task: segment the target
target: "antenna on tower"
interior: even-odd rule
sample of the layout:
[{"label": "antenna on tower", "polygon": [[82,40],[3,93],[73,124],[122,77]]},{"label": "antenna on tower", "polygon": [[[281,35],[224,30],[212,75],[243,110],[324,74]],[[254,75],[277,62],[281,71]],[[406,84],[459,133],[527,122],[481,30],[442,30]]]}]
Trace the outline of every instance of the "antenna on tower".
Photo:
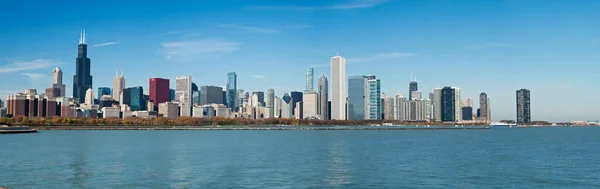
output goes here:
[{"label": "antenna on tower", "polygon": [[83,31],[83,41],[82,39],[83,43],[81,44],[86,44],[86,37],[85,28]]},{"label": "antenna on tower", "polygon": [[80,33],[79,44],[83,44],[83,30],[81,30]]}]

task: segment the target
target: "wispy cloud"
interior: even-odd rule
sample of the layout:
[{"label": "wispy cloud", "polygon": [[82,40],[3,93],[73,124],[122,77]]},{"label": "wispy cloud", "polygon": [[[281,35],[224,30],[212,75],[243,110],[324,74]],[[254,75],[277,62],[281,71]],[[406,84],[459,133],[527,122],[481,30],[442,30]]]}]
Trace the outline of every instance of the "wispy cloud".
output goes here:
[{"label": "wispy cloud", "polygon": [[22,75],[29,77],[31,79],[36,79],[45,77],[47,76],[43,74],[31,73],[22,73]]},{"label": "wispy cloud", "polygon": [[179,34],[183,32],[181,31],[171,31],[163,34],[164,35],[170,35]]},{"label": "wispy cloud", "polygon": [[225,28],[239,30],[250,32],[261,33],[279,33],[282,31],[275,29],[267,28],[255,27],[237,24],[217,24],[217,26],[221,28]]},{"label": "wispy cloud", "polygon": [[489,42],[487,43],[477,44],[469,45],[468,47],[472,49],[480,49],[490,47],[502,47],[511,45],[507,43],[493,42]]},{"label": "wispy cloud", "polygon": [[58,64],[54,62],[49,60],[41,59],[35,59],[37,60],[29,61],[30,62],[22,61],[16,61],[13,63],[5,65],[0,67],[0,73],[6,73],[22,71],[29,70],[41,69],[49,67],[53,65],[54,65]]},{"label": "wispy cloud", "polygon": [[365,62],[378,61],[392,59],[396,58],[409,57],[416,56],[416,54],[410,53],[396,52],[392,52],[390,53],[379,53],[369,56],[365,57],[353,58],[348,58],[347,61],[350,62]]},{"label": "wispy cloud", "polygon": [[306,29],[314,27],[313,25],[305,24],[297,24],[293,25],[289,25],[284,27],[284,29],[291,30],[295,30]]},{"label": "wispy cloud", "polygon": [[262,75],[253,75],[251,76],[252,78],[263,79],[267,77],[263,75]]},{"label": "wispy cloud", "polygon": [[164,55],[166,59],[175,60],[184,60],[195,59],[208,58],[216,56],[220,56],[234,52],[240,49],[241,43],[232,42],[216,39],[200,39],[198,40],[189,40],[185,41],[169,42],[161,44],[161,51]]},{"label": "wispy cloud", "polygon": [[374,7],[382,4],[390,0],[351,0],[346,2],[327,6],[257,6],[247,7],[247,9],[258,10],[274,10],[297,11],[310,11],[317,10],[338,9],[342,10],[347,9],[356,9]]},{"label": "wispy cloud", "polygon": [[118,44],[121,42],[108,42],[104,43],[93,45],[93,47],[98,47],[112,45]]}]

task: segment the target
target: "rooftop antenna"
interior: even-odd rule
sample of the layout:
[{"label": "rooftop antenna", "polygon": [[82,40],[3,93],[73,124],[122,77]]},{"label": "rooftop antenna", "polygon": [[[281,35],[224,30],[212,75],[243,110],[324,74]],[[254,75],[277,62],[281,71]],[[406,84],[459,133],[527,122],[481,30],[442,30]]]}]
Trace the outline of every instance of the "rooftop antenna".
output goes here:
[{"label": "rooftop antenna", "polygon": [[80,30],[80,33],[79,44],[83,44],[83,30]]},{"label": "rooftop antenna", "polygon": [[413,79],[412,70],[411,72],[410,70],[410,80],[412,83]]},{"label": "rooftop antenna", "polygon": [[84,28],[83,33],[82,44],[86,44],[86,35],[85,30]]},{"label": "rooftop antenna", "polygon": [[121,70],[121,76],[123,76],[123,70]]}]

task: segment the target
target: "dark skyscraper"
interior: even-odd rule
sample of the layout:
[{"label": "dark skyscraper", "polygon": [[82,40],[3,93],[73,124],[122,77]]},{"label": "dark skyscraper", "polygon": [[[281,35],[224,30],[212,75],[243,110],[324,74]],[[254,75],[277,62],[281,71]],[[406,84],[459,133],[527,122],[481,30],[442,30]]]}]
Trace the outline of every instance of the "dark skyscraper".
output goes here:
[{"label": "dark skyscraper", "polygon": [[224,104],[223,100],[223,91],[222,87],[214,86],[201,86],[200,89],[200,105],[215,104]]},{"label": "dark skyscraper", "polygon": [[411,74],[411,82],[409,84],[409,100],[412,100],[413,99],[412,94],[413,91],[418,91],[418,85],[417,81],[412,78],[412,71]]},{"label": "dark skyscraper", "polygon": [[443,122],[453,122],[457,120],[456,117],[456,102],[455,93],[455,89],[451,87],[443,87],[441,91],[441,118]]},{"label": "dark skyscraper", "polygon": [[86,42],[85,31],[83,31],[80,36],[80,39],[78,47],[78,56],[76,59],[76,73],[73,78],[73,98],[77,98],[79,103],[84,103],[86,93],[87,89],[92,88],[92,77],[90,73],[91,62],[87,55],[87,47]]},{"label": "dark skyscraper", "polygon": [[123,104],[129,105],[132,111],[135,111],[146,110],[146,104],[144,100],[143,87],[140,86],[136,87],[124,88],[123,93],[122,100],[123,98]]},{"label": "dark skyscraper", "polygon": [[[292,104],[292,110],[296,110],[295,109],[296,107],[296,103],[299,102],[303,101],[303,93],[298,91],[293,91],[289,94],[291,94],[292,100],[293,101]],[[295,111],[291,111],[293,112]]]},{"label": "dark skyscraper", "polygon": [[226,96],[226,101],[227,107],[231,109],[232,111],[236,111],[238,106],[236,105],[239,104],[236,100],[238,96],[237,89],[237,76],[235,72],[231,72],[227,74]]},{"label": "dark skyscraper", "polygon": [[531,115],[530,110],[531,112],[530,103],[530,91],[526,89],[522,89],[517,91],[516,92],[516,96],[517,102],[516,100],[517,106],[517,124],[530,123],[531,121]]},{"label": "dark skyscraper", "polygon": [[480,113],[478,117],[483,120],[489,120],[488,113],[488,98],[486,93],[482,92],[480,95],[480,100],[479,98],[480,106]]}]

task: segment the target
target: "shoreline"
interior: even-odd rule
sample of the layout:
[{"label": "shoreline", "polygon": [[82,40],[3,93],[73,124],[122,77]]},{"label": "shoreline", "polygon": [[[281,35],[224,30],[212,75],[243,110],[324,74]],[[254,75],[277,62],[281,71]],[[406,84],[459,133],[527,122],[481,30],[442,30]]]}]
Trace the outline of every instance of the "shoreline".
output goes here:
[{"label": "shoreline", "polygon": [[32,126],[29,128],[40,130],[480,130],[491,129],[487,126],[466,126],[450,127],[436,126],[432,127],[420,126]]}]

